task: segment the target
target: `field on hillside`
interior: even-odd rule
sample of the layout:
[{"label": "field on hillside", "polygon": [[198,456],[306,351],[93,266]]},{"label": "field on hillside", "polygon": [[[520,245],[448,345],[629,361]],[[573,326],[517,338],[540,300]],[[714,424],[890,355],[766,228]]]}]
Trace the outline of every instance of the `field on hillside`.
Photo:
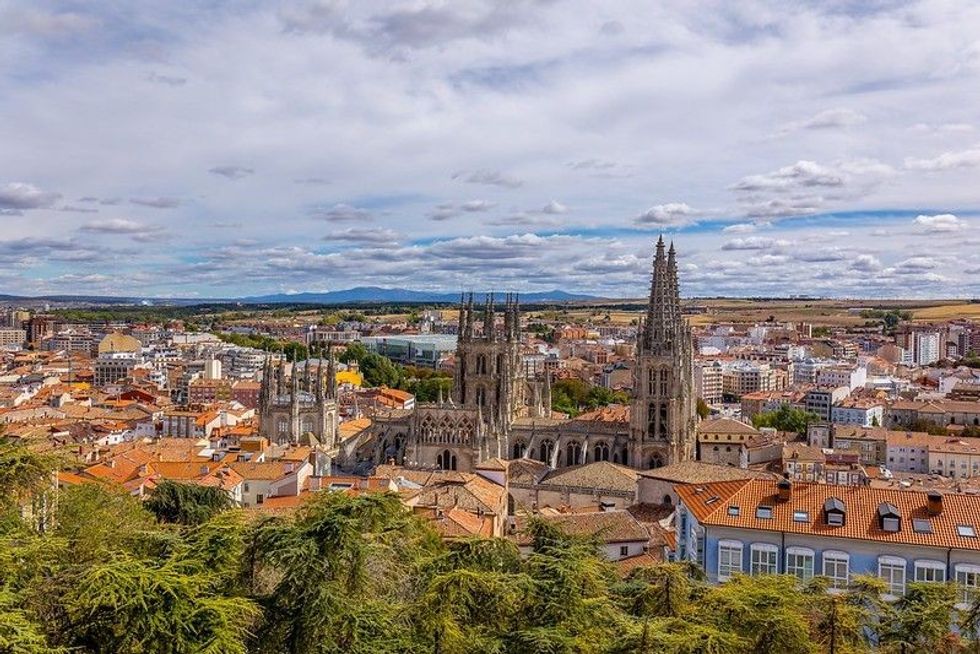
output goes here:
[{"label": "field on hillside", "polygon": [[[804,300],[727,299],[685,300],[685,306],[704,308],[704,313],[695,313],[688,316],[690,323],[696,326],[722,322],[743,323],[765,322],[771,318],[777,322],[807,322],[818,326],[841,327],[856,327],[864,325],[869,320],[861,316],[861,309],[894,310],[912,311],[916,321],[947,320],[959,318],[980,319],[980,303],[965,303],[961,300],[916,301],[912,300]],[[605,307],[570,307],[563,310],[542,311],[529,314],[535,317],[572,322],[585,322],[628,325],[642,314],[641,309],[623,310],[609,305]],[[629,304],[641,304],[643,300],[637,300]]]}]

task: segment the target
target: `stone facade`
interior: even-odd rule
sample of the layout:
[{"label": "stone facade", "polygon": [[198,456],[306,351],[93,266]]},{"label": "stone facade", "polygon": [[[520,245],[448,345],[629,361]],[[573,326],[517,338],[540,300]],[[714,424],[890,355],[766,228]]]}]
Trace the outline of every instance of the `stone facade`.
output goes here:
[{"label": "stone facade", "polygon": [[552,414],[550,374],[530,375],[521,364],[520,310],[517,296],[508,295],[501,309],[489,295],[481,311],[475,306],[472,294],[461,301],[452,398],[434,403],[420,403],[412,410],[392,410],[375,416],[370,433],[340,447],[339,460],[344,467],[357,470],[392,461],[403,466],[468,471],[490,458],[533,459],[556,468],[608,461],[640,470],[695,458],[696,425],[692,334],[681,313],[674,246],[667,254],[662,239],[658,243],[654,261],[649,307],[637,342],[638,358],[634,370],[634,399],[630,406],[611,406],[570,419]]},{"label": "stone facade", "polygon": [[305,361],[301,373],[297,362],[293,364],[291,373],[287,375],[286,362],[282,358],[277,365],[267,360],[264,366],[259,398],[260,434],[276,444],[294,444],[305,441],[328,448],[336,445],[338,440],[338,408],[336,398],[336,369],[331,355],[325,372],[321,362]]}]

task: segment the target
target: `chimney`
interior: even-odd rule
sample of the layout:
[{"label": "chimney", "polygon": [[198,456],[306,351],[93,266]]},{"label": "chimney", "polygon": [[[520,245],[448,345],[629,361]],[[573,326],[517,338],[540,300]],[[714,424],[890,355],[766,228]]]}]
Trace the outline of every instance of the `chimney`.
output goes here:
[{"label": "chimney", "polygon": [[927,511],[930,515],[935,516],[941,514],[943,509],[943,495],[936,491],[931,491],[927,493]]},{"label": "chimney", "polygon": [[792,492],[792,483],[787,479],[782,479],[777,484],[777,488],[778,500],[781,502],[786,502],[790,500]]}]

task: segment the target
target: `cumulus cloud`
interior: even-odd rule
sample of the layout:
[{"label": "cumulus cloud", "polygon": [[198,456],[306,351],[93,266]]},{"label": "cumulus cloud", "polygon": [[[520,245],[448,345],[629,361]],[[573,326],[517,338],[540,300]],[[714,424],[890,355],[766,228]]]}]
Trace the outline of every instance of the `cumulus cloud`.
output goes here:
[{"label": "cumulus cloud", "polygon": [[338,242],[377,246],[384,245],[394,245],[398,243],[401,237],[398,233],[393,230],[384,228],[367,229],[353,228],[347,228],[347,229],[327,235],[323,240],[327,242]]},{"label": "cumulus cloud", "polygon": [[787,247],[790,243],[786,240],[762,237],[747,237],[733,239],[723,244],[721,249],[738,251],[745,250],[769,250]]},{"label": "cumulus cloud", "polygon": [[438,205],[430,212],[429,217],[435,221],[442,221],[457,217],[466,213],[478,213],[488,211],[496,207],[496,203],[491,202],[479,199],[474,199],[457,204],[452,202],[442,203]]},{"label": "cumulus cloud", "polygon": [[882,266],[880,260],[875,256],[868,254],[861,254],[854,258],[853,262],[851,263],[850,268],[857,271],[868,273],[878,271]]},{"label": "cumulus cloud", "polygon": [[812,161],[800,160],[794,164],[780,168],[770,173],[746,176],[730,187],[732,190],[741,192],[780,191],[803,188],[814,188],[827,187],[834,188],[844,186],[845,178],[837,171]]},{"label": "cumulus cloud", "polygon": [[373,220],[373,215],[369,210],[352,206],[347,204],[339,203],[327,208],[312,208],[309,213],[311,217],[324,220],[331,222],[361,222]]},{"label": "cumulus cloud", "polygon": [[750,233],[754,232],[758,229],[758,225],[754,223],[737,223],[724,227],[721,231],[724,233]]},{"label": "cumulus cloud", "polygon": [[912,170],[918,170],[934,172],[976,167],[980,165],[980,146],[967,150],[946,152],[932,158],[905,158],[905,168]]},{"label": "cumulus cloud", "polygon": [[487,185],[515,189],[523,186],[523,181],[500,171],[494,170],[477,170],[475,171],[461,171],[453,174],[452,179],[469,183]]},{"label": "cumulus cloud", "polygon": [[552,200],[539,210],[541,213],[555,215],[568,213],[569,208],[556,200]]},{"label": "cumulus cloud", "polygon": [[935,233],[960,231],[966,228],[966,222],[952,214],[939,214],[937,215],[920,215],[914,219],[914,224],[919,227],[922,231]]},{"label": "cumulus cloud", "polygon": [[233,180],[237,180],[248,176],[254,174],[254,169],[246,167],[234,165],[223,165],[210,168],[208,172]]},{"label": "cumulus cloud", "polygon": [[179,207],[181,203],[180,198],[170,197],[162,197],[134,198],[129,198],[130,203],[135,205],[153,208],[166,209]]},{"label": "cumulus cloud", "polygon": [[12,182],[0,187],[0,210],[8,210],[17,212],[27,210],[49,208],[62,197],[59,193],[44,191],[32,184],[20,182]]},{"label": "cumulus cloud", "polygon": [[668,203],[653,206],[636,217],[634,221],[637,225],[665,227],[666,226],[676,226],[689,223],[696,212],[695,210],[685,203]]},{"label": "cumulus cloud", "polygon": [[845,128],[859,125],[867,121],[867,116],[851,109],[843,108],[835,108],[822,111],[806,119],[789,123],[785,125],[779,130],[779,134],[783,135],[802,130],[821,130]]},{"label": "cumulus cloud", "polygon": [[147,224],[127,219],[115,218],[89,222],[79,227],[79,231],[89,233],[109,235],[125,235],[138,242],[148,242],[160,239],[165,235],[165,229],[160,226]]}]

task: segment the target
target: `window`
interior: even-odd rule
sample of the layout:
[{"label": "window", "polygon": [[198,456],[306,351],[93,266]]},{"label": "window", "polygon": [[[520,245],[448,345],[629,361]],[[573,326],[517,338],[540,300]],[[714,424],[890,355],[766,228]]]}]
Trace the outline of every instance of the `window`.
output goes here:
[{"label": "window", "polygon": [[809,522],[809,513],[806,511],[794,511],[793,516],[793,521],[800,523],[805,523]]},{"label": "window", "polygon": [[264,496],[261,494],[257,494],[256,497],[256,504],[259,505],[263,504],[264,500]]},{"label": "window", "polygon": [[946,567],[944,563],[938,561],[924,560],[917,560],[914,564],[916,582],[924,582],[945,583],[946,579]]},{"label": "window", "polygon": [[628,546],[620,546],[620,557],[626,557],[628,554]]},{"label": "window", "polygon": [[758,506],[756,512],[756,518],[761,519],[772,519],[772,506]]},{"label": "window", "polygon": [[774,545],[762,543],[756,543],[751,546],[751,575],[772,574],[778,573],[778,565],[777,560],[778,548]]},{"label": "window", "polygon": [[732,505],[728,507],[728,515],[736,517],[740,515],[740,508],[741,507]]},{"label": "window", "polygon": [[895,597],[903,595],[905,591],[906,571],[906,561],[900,557],[883,556],[879,558],[879,577],[884,580],[888,588],[887,594]]},{"label": "window", "polygon": [[837,513],[829,513],[827,516],[827,524],[833,526],[840,526],[844,524],[844,515]]},{"label": "window", "polygon": [[786,551],[786,566],[785,570],[786,574],[795,576],[805,583],[814,577],[814,566],[815,556],[813,550],[805,548],[793,547],[789,547]]},{"label": "window", "polygon": [[718,575],[719,581],[729,580],[734,574],[742,572],[742,545],[739,541],[721,540],[719,544]]},{"label": "window", "polygon": [[849,555],[843,552],[833,551],[825,551],[823,554],[823,575],[828,577],[831,581],[831,588],[838,589],[846,589],[849,582]]},{"label": "window", "polygon": [[929,520],[921,518],[914,518],[913,521],[913,531],[917,533],[929,534],[933,533],[932,523]]},{"label": "window", "polygon": [[957,587],[957,601],[961,604],[971,604],[974,600],[980,590],[980,566],[964,564],[959,564],[955,566],[955,579]]},{"label": "window", "polygon": [[973,525],[968,525],[960,524],[956,526],[957,532],[960,537],[969,538],[976,538],[976,533],[975,529]]}]

